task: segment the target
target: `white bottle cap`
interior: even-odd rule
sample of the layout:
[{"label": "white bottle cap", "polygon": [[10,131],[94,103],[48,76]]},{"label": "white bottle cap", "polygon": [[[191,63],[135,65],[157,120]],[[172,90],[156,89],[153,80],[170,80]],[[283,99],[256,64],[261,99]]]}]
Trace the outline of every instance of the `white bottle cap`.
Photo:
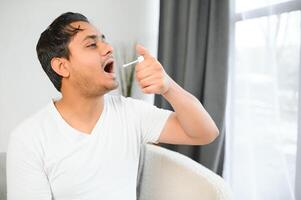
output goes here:
[{"label": "white bottle cap", "polygon": [[138,61],[139,63],[143,61],[144,59],[144,57],[143,56],[139,56],[138,59]]}]

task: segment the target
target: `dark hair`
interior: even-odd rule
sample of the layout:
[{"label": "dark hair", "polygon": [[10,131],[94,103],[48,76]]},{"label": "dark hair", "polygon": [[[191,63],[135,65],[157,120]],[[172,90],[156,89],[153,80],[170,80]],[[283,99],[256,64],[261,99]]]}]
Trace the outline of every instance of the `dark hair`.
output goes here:
[{"label": "dark hair", "polygon": [[68,47],[68,45],[71,40],[78,32],[84,30],[79,27],[72,27],[70,24],[73,22],[82,21],[90,23],[88,20],[83,14],[77,13],[68,12],[63,14],[58,17],[50,24],[46,30],[41,33],[39,40],[36,47],[38,58],[45,72],[54,85],[56,89],[60,92],[61,91],[62,77],[53,70],[51,66],[51,59],[55,57],[64,58],[69,59],[70,53]]}]

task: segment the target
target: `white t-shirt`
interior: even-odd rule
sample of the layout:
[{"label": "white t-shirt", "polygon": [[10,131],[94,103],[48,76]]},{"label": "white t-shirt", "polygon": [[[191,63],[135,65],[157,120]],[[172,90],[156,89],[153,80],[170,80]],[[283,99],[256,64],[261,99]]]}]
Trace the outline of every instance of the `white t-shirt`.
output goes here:
[{"label": "white t-shirt", "polygon": [[171,111],[158,108],[143,101],[119,96],[105,95],[104,109],[95,127],[90,135],[81,132],[71,127],[61,116],[54,105],[53,100],[43,109],[19,125],[11,134],[7,154],[7,200],[117,200],[121,199],[130,200],[136,199],[136,183],[140,149],[142,145],[148,142],[156,142],[162,130]]}]

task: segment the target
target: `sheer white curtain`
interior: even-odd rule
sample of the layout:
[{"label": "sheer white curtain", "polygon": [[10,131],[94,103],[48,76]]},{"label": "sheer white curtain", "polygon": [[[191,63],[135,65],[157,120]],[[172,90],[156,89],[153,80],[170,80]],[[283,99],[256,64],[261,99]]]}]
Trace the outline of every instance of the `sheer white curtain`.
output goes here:
[{"label": "sheer white curtain", "polygon": [[236,0],[235,32],[232,56],[233,62],[230,70],[228,127],[226,145],[226,157],[224,175],[225,179],[229,182],[232,188],[235,200],[265,200],[269,199],[278,200],[294,200],[297,137],[300,57],[301,17],[301,1],[271,0],[256,0],[250,1]]}]

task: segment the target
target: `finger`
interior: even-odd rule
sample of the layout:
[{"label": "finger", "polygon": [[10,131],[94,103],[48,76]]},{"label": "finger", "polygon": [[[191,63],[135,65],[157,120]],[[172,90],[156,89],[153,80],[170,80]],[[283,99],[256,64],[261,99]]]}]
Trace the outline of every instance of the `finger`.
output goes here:
[{"label": "finger", "polygon": [[159,76],[152,76],[148,77],[140,81],[139,83],[141,87],[142,88],[149,87],[147,86],[154,85],[160,83],[161,77]]},{"label": "finger", "polygon": [[146,68],[151,67],[155,69],[155,70],[159,70],[161,67],[160,63],[154,58],[153,57],[148,59],[147,59],[142,62],[137,64],[135,68],[136,70],[136,72],[138,72],[145,69]]},{"label": "finger", "polygon": [[150,67],[152,64],[151,62],[144,60],[143,62],[136,64],[135,69],[136,73],[138,73],[138,72]]},{"label": "finger", "polygon": [[152,85],[147,87],[146,87],[142,89],[143,92],[149,94],[157,93],[155,92],[158,91],[158,86],[156,85]]},{"label": "finger", "polygon": [[136,51],[138,54],[143,56],[145,60],[146,59],[149,57],[152,57],[148,50],[143,46],[139,44],[137,44],[136,47]]},{"label": "finger", "polygon": [[147,67],[147,68],[142,69],[144,70],[136,71],[136,77],[138,81],[139,79],[139,81],[146,78],[147,77],[158,74],[160,73],[159,69],[155,69],[151,67]]}]

